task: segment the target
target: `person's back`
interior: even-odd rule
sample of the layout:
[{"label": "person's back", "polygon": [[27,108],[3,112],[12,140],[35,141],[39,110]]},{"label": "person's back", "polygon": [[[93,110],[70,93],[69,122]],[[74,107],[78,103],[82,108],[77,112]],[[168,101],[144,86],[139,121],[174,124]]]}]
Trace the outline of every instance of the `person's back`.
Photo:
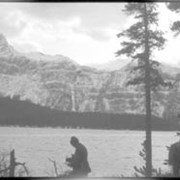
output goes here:
[{"label": "person's back", "polygon": [[88,153],[86,148],[83,144],[79,143],[76,149],[76,153],[75,154],[77,153],[79,157],[80,168],[79,170],[81,174],[87,174],[91,172],[91,171],[88,161]]},{"label": "person's back", "polygon": [[180,169],[180,142],[175,142],[177,143],[172,144],[169,151],[169,164],[173,166],[173,172],[174,176],[179,176],[180,172],[179,173]]}]

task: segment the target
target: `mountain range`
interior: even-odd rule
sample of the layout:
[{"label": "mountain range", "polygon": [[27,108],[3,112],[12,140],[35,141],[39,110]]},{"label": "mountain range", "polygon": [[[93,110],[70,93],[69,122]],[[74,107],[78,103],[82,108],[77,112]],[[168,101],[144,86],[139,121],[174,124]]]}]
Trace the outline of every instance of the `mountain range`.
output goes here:
[{"label": "mountain range", "polygon": [[[144,114],[144,91],[139,87],[125,85],[127,82],[133,75],[131,71],[133,64],[129,61],[118,59],[107,64],[103,65],[98,65],[84,66],[80,65],[68,57],[61,55],[47,55],[39,52],[23,53],[16,51],[7,41],[4,35],[0,33],[0,97],[18,97],[20,101],[27,100],[39,105],[62,111],[87,112],[127,113],[138,114]],[[152,109],[154,115],[171,120],[180,112],[180,84],[178,83],[180,78],[180,68],[171,66],[167,64],[161,64],[159,70],[165,80],[177,81],[176,85],[171,89],[162,89],[152,94]]]}]

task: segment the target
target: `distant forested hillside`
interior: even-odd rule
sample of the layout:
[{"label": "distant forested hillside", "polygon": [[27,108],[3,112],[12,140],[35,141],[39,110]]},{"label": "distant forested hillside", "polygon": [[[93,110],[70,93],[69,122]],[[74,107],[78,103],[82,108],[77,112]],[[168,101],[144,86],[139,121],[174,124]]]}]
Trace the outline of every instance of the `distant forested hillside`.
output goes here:
[{"label": "distant forested hillside", "polygon": [[[53,110],[49,108],[36,105],[28,101],[21,101],[17,98],[12,99],[8,98],[0,97],[0,126],[22,126],[51,127],[74,128],[80,128],[103,129],[123,129],[140,130],[144,130],[145,126],[145,118],[143,115],[123,114],[97,113],[91,112],[78,113],[74,112],[67,112],[63,111]],[[152,130],[180,130],[180,125],[176,122],[169,121],[155,117],[153,117],[153,125]]]}]

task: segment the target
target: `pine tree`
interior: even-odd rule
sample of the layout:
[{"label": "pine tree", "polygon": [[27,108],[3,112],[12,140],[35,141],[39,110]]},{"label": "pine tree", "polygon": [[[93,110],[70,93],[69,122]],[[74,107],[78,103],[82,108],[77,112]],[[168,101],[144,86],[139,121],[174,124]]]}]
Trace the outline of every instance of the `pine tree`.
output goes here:
[{"label": "pine tree", "polygon": [[165,40],[163,37],[163,32],[158,30],[157,25],[158,27],[158,14],[157,10],[158,4],[156,3],[129,3],[125,5],[124,12],[128,15],[133,15],[137,21],[127,29],[116,35],[120,38],[126,38],[121,44],[122,48],[117,52],[117,56],[125,55],[130,58],[136,63],[132,71],[134,76],[131,80],[128,81],[128,85],[141,85],[144,87],[145,93],[146,120],[146,147],[145,145],[146,151],[146,176],[150,177],[152,174],[152,155],[151,132],[151,92],[156,91],[159,86],[164,86],[168,85],[162,78],[158,70],[159,62],[152,58],[153,56],[153,50],[155,49],[162,50]]}]

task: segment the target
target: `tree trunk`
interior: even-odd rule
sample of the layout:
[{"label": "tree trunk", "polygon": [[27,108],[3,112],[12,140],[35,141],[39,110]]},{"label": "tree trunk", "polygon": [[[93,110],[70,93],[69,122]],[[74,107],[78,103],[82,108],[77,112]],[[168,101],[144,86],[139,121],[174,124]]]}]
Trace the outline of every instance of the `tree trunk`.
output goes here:
[{"label": "tree trunk", "polygon": [[146,142],[145,146],[146,150],[146,175],[149,177],[153,176],[152,175],[152,153],[151,136],[151,100],[151,95],[150,78],[150,72],[149,55],[149,39],[148,24],[148,20],[146,3],[144,3],[144,17],[145,35],[145,90],[146,108]]}]

